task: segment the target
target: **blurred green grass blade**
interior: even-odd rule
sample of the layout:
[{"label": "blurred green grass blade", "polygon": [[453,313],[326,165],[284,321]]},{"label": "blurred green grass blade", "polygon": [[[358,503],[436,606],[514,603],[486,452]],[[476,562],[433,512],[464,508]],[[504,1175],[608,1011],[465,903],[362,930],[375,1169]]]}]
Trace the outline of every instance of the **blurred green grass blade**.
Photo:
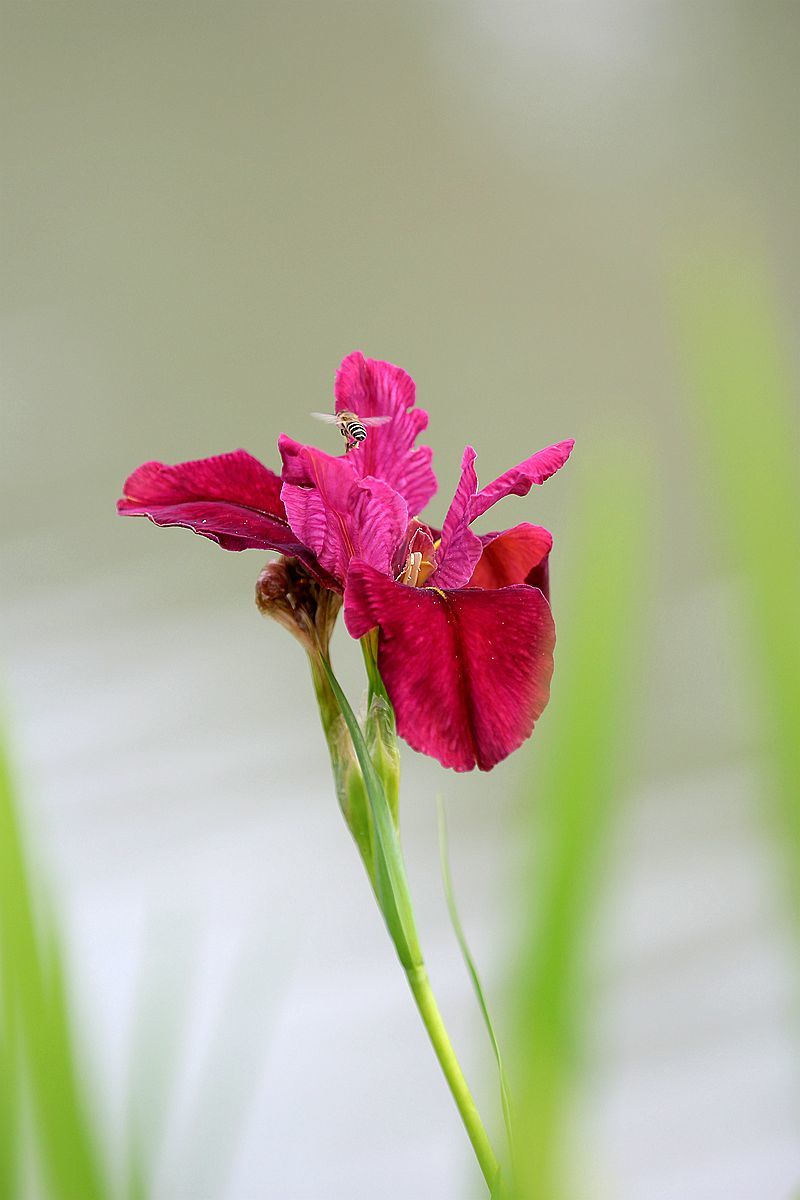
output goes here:
[{"label": "blurred green grass blade", "polygon": [[6,1035],[4,1050],[25,1067],[11,1072],[12,1088],[4,1101],[6,1110],[18,1115],[22,1108],[19,1090],[24,1072],[32,1103],[35,1148],[40,1157],[49,1196],[62,1200],[101,1200],[109,1194],[80,1076],[79,1059],[71,1029],[62,967],[63,959],[53,924],[47,917],[36,922],[35,883],[24,850],[10,766],[0,738],[0,942],[4,996],[4,1019],[10,1003],[16,1018],[12,1023],[14,1042],[9,1048]]},{"label": "blurred green grass blade", "polygon": [[129,1137],[129,1153],[124,1191],[125,1200],[145,1200],[149,1193],[148,1180],[145,1175],[145,1165],[146,1157],[136,1139],[132,1130]]},{"label": "blurred green grass blade", "polygon": [[498,1071],[502,1110],[509,1148],[513,1156],[513,1128],[510,1089],[499,1045],[478,971],[471,953],[457,908],[449,859],[447,825],[444,803],[441,796],[437,796],[438,823],[441,870],[448,912],[478,1003],[490,1040]]},{"label": "blurred green grass blade", "polygon": [[675,292],[681,342],[694,401],[691,414],[703,453],[697,467],[703,471],[730,567],[736,572],[747,600],[750,629],[745,641],[753,660],[753,719],[769,741],[777,800],[773,814],[778,823],[789,870],[792,912],[800,920],[800,418],[774,305],[757,267],[733,252],[727,256],[694,260],[680,271]]},{"label": "blurred green grass blade", "polygon": [[224,1197],[228,1194],[236,1154],[270,1048],[269,1019],[274,1010],[278,989],[275,974],[275,928],[268,922],[243,948],[231,976],[195,1092],[195,1097],[181,1141],[181,1182],[186,1196]]},{"label": "blurred green grass blade", "polygon": [[20,1119],[19,1103],[21,1096],[22,1082],[19,1076],[16,1046],[16,1022],[11,1001],[10,989],[7,985],[7,973],[0,965],[0,986],[2,990],[0,997],[0,1199],[18,1196],[19,1145]]},{"label": "blurred green grass blade", "polygon": [[150,1190],[168,1126],[171,1101],[175,1091],[179,1065],[194,986],[198,953],[196,928],[188,922],[154,920],[146,932],[143,961],[139,974],[138,996],[135,1003],[130,1048],[131,1076],[129,1084],[127,1194],[130,1200],[138,1200]]},{"label": "blurred green grass blade", "polygon": [[[0,921],[0,1200],[16,1197],[19,1193],[19,1185],[23,1080],[20,1068],[20,1057],[18,1041],[18,1021],[6,939],[2,936],[2,924]],[[0,764],[0,790],[8,786],[8,775],[4,764]],[[0,756],[4,753],[0,744]],[[4,803],[0,797],[0,806]]]},{"label": "blurred green grass blade", "polygon": [[555,604],[559,641],[551,705],[529,750],[522,802],[533,845],[523,901],[526,926],[521,944],[516,993],[516,1064],[519,1068],[518,1104],[515,1110],[517,1170],[525,1200],[559,1200],[568,1193],[566,1136],[582,1034],[590,1004],[584,972],[606,856],[617,820],[637,737],[634,717],[647,689],[640,677],[646,607],[650,599],[650,544],[652,537],[652,504],[649,479],[641,456],[631,445],[610,450],[594,446],[591,466],[583,469],[572,535],[565,539],[574,566],[568,579],[561,581],[557,595],[570,597],[566,607]]}]

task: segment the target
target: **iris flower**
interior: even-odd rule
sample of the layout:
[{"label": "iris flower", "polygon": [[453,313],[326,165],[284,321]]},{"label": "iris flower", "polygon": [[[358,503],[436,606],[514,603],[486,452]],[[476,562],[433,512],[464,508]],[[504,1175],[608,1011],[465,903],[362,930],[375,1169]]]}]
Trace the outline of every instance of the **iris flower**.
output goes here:
[{"label": "iris flower", "polygon": [[[377,637],[377,666],[396,715],[398,732],[412,747],[457,770],[491,769],[528,738],[549,697],[555,633],[548,592],[548,561],[553,539],[546,529],[526,522],[500,532],[475,533],[473,523],[507,495],[523,496],[554,474],[568,459],[574,442],[564,441],[535,453],[484,487],[478,485],[473,447],[464,450],[460,478],[440,532],[419,517],[437,489],[430,448],[415,443],[428,424],[428,414],[415,406],[415,381],[399,367],[355,353],[344,359],[335,378],[335,409],[390,420],[370,428],[365,442],[337,457],[282,434],[278,441],[283,468],[279,476],[243,450],[177,465],[149,462],[138,468],[125,483],[119,513],[145,516],[160,526],[184,525],[229,550],[277,551],[283,558],[261,576],[261,605],[290,624],[306,614],[307,638],[327,652],[330,629],[343,597],[345,625],[353,638]],[[323,598],[313,608],[296,600],[303,591]]]}]

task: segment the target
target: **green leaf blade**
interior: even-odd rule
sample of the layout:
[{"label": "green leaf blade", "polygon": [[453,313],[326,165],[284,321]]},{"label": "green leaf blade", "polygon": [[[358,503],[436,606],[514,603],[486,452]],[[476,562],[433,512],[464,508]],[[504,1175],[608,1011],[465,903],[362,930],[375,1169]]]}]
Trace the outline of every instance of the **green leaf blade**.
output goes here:
[{"label": "green leaf blade", "polygon": [[453,929],[473,987],[492,1048],[498,1072],[502,1111],[509,1149],[513,1160],[514,1146],[513,1120],[510,1087],[487,1001],[478,970],[468,944],[456,903],[449,858],[447,824],[443,799],[439,796],[437,802],[441,872],[448,911]]}]

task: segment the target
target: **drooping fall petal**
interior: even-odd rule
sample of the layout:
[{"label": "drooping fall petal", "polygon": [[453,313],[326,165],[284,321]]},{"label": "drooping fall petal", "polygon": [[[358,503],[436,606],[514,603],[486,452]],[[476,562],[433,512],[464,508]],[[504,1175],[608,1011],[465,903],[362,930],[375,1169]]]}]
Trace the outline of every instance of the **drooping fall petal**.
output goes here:
[{"label": "drooping fall petal", "polygon": [[348,410],[363,418],[390,416],[390,421],[385,424],[368,428],[366,441],[346,455],[358,475],[380,478],[390,484],[406,501],[411,515],[417,516],[436,491],[437,483],[431,464],[432,452],[430,447],[415,447],[415,441],[428,424],[428,413],[415,407],[415,383],[403,369],[386,362],[365,358],[361,352],[354,352],[344,359],[337,372],[335,384],[335,407],[337,412]]},{"label": "drooping fall petal", "polygon": [[526,496],[533,485],[543,483],[562,467],[569,457],[575,442],[570,439],[544,449],[509,470],[479,491],[472,500],[471,509],[471,520],[476,519],[501,499],[509,495]]},{"label": "drooping fall petal", "polygon": [[[469,581],[469,586],[487,589],[497,589],[516,584],[526,583],[541,586],[534,579],[534,573],[545,562],[552,548],[552,535],[545,529],[525,522],[506,531],[481,536],[482,554]],[[539,571],[537,579],[542,579]]]},{"label": "drooping fall petal", "polygon": [[398,730],[412,747],[457,770],[490,769],[520,745],[529,735],[548,700],[555,632],[549,606],[539,590],[522,585],[488,591],[465,589],[444,592],[432,587],[413,588],[398,584],[361,562],[352,563],[345,592],[345,620],[351,636],[360,637],[376,625],[379,629],[378,667],[397,715]]},{"label": "drooping fall petal", "polygon": [[443,524],[440,544],[437,549],[438,566],[429,579],[430,585],[445,589],[463,587],[469,581],[482,554],[482,540],[469,529],[471,518],[471,506],[477,490],[477,477],[474,466],[476,455],[474,448],[467,446],[462,457],[460,480]]},{"label": "drooping fall petal", "polygon": [[312,550],[323,567],[344,582],[351,558],[358,557],[383,572],[389,572],[395,551],[405,532],[408,522],[408,510],[404,499],[383,480],[357,477],[352,470],[348,456],[336,458],[282,436],[279,444],[284,461],[284,483],[281,494],[290,525],[298,539]]},{"label": "drooping fall petal", "polygon": [[280,495],[281,479],[246,451],[240,450],[175,465],[153,462],[142,464],[126,481],[117,508],[122,515],[145,516],[159,526],[183,526],[214,541],[227,550],[239,551],[250,548],[275,551],[301,559],[320,580],[328,585],[332,582],[326,572],[321,571],[312,554],[291,530]]}]

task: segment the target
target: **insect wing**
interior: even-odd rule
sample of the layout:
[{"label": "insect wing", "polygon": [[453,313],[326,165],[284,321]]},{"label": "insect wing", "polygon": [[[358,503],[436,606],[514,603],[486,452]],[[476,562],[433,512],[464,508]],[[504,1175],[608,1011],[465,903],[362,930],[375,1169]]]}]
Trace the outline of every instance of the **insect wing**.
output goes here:
[{"label": "insect wing", "polygon": [[391,419],[391,415],[380,415],[371,417],[359,418],[362,425],[366,427],[374,427],[383,425],[389,422]]},{"label": "insect wing", "polygon": [[310,415],[316,419],[329,424],[338,424],[338,418],[335,414],[318,412],[312,412]]}]

